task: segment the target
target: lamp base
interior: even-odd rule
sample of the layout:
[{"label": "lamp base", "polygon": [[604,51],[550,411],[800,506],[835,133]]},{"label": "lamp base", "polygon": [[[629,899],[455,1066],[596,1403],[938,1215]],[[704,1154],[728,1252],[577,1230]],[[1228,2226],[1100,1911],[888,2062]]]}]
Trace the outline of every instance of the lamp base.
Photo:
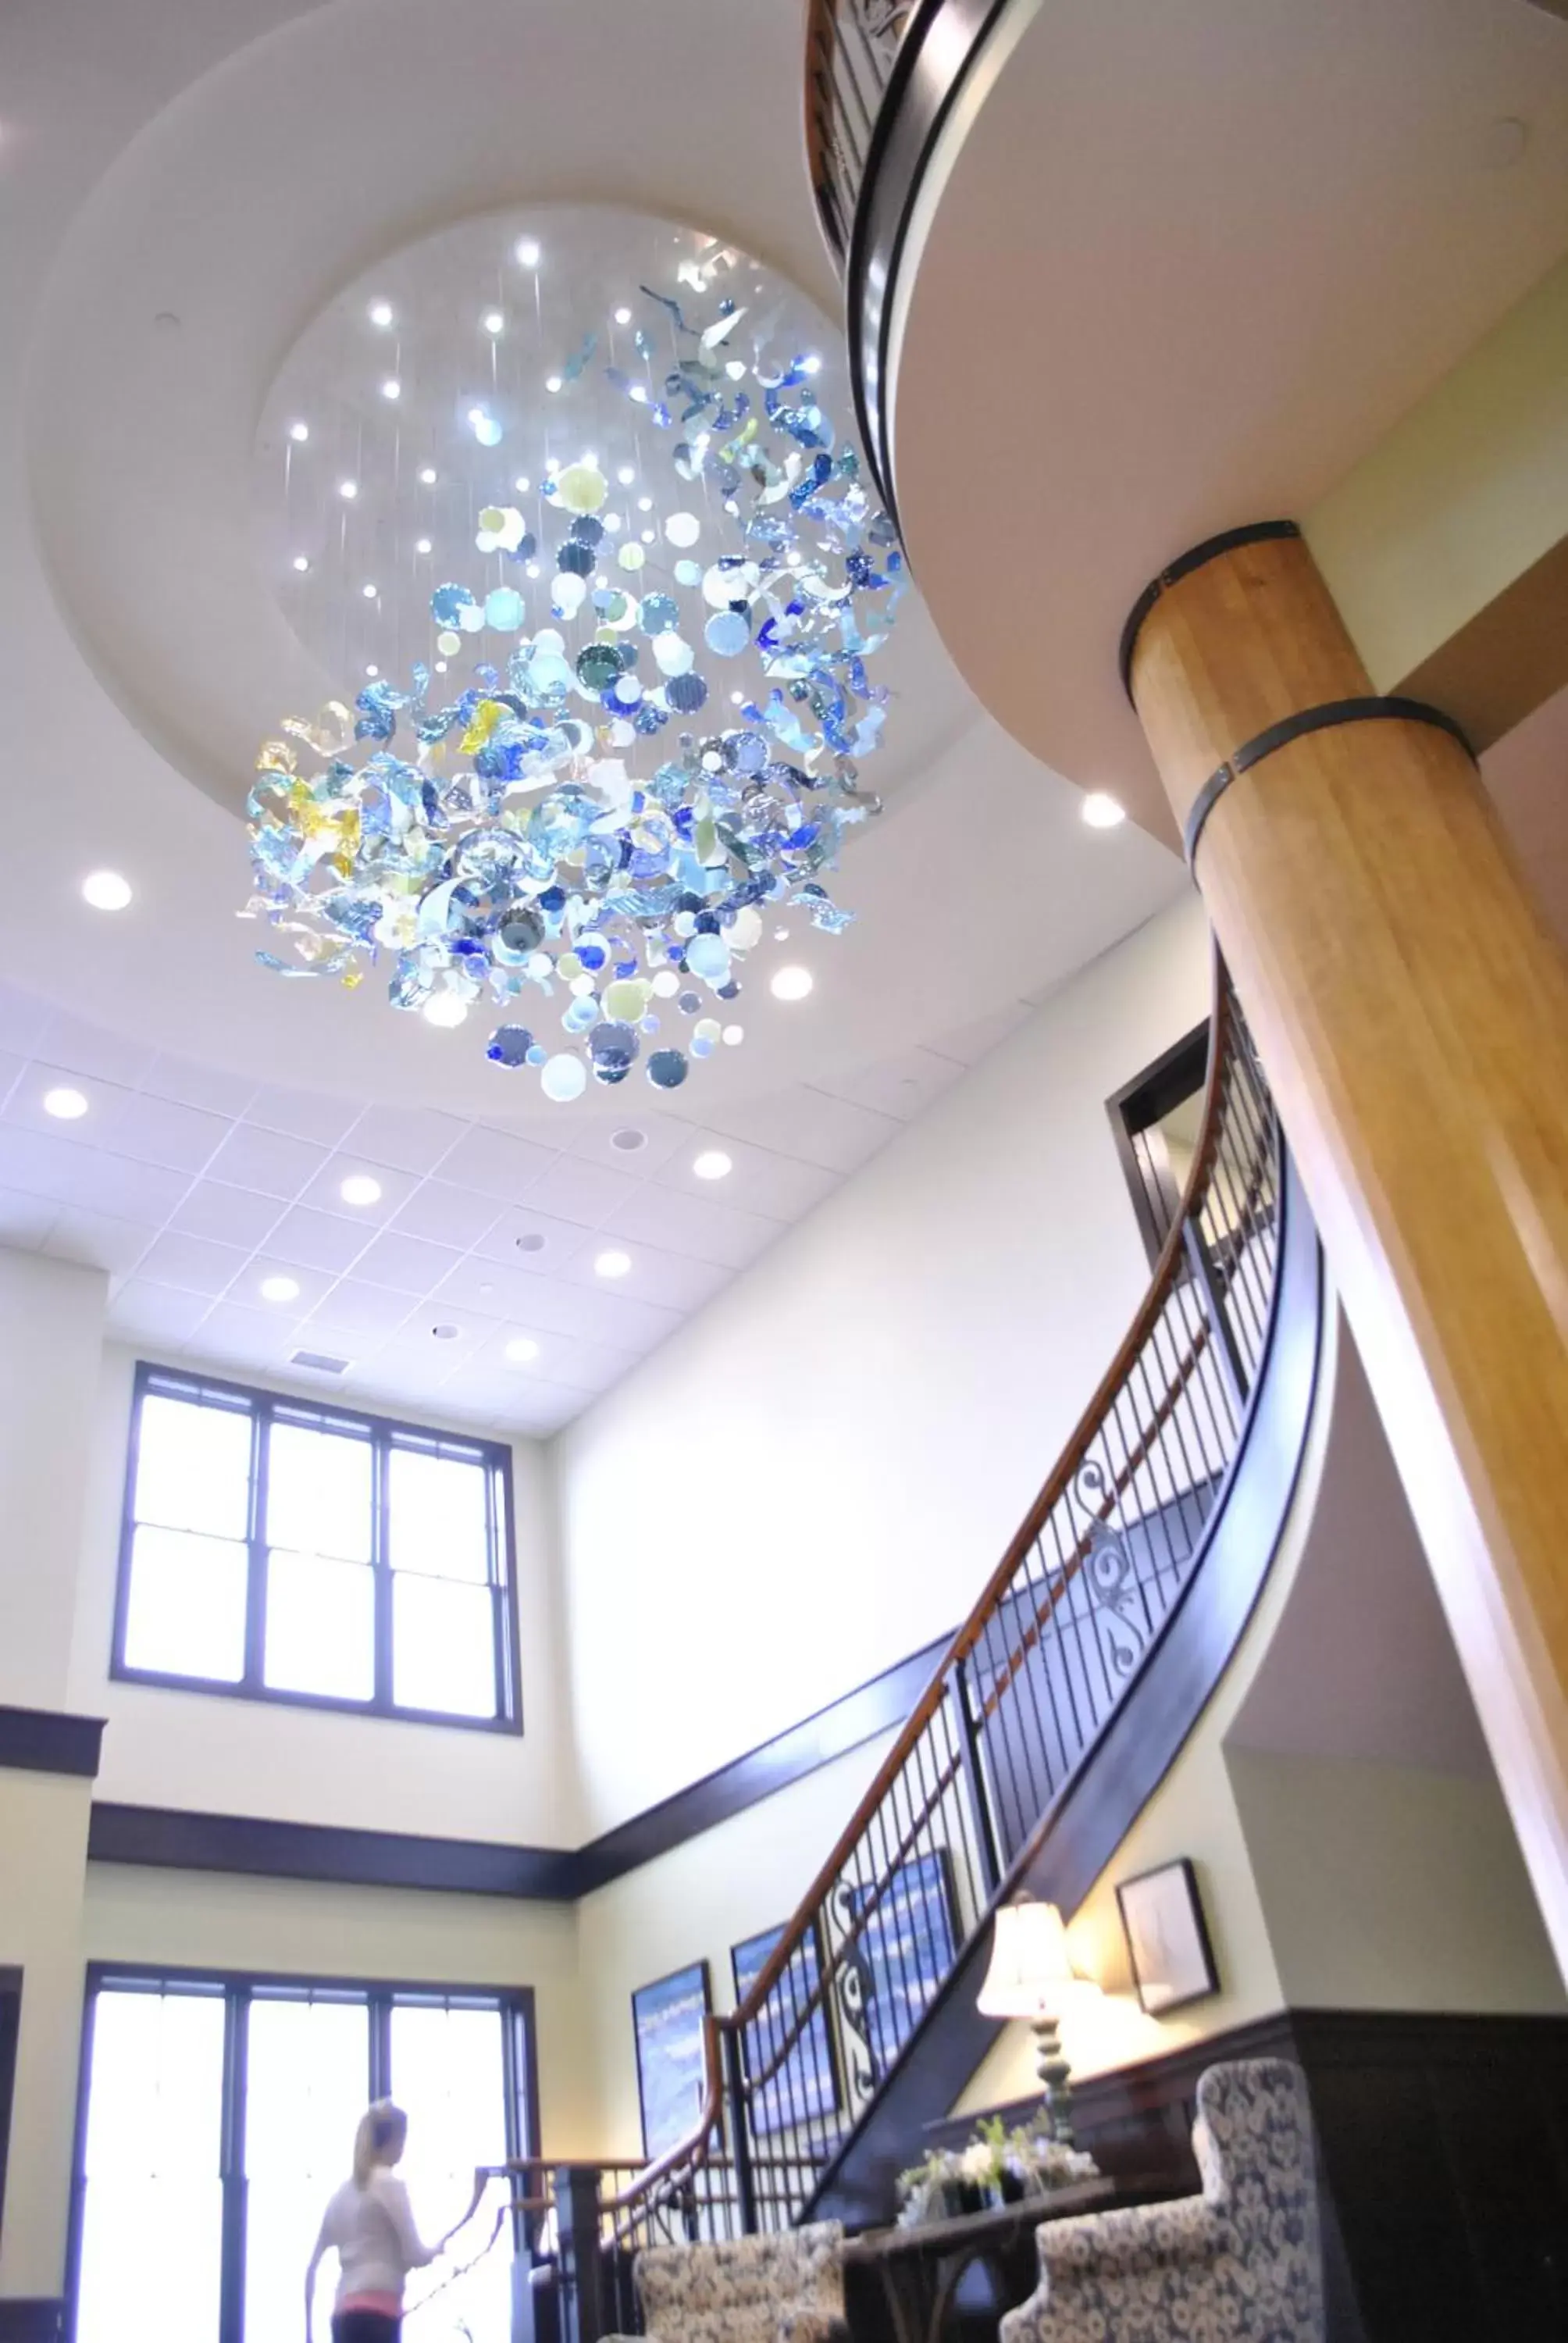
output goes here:
[{"label": "lamp base", "polygon": [[1058,2021],[1053,2017],[1041,2017],[1033,2021],[1037,2049],[1037,2069],[1051,2137],[1065,2147],[1074,2146],[1070,2081],[1070,2065],[1062,2053]]}]

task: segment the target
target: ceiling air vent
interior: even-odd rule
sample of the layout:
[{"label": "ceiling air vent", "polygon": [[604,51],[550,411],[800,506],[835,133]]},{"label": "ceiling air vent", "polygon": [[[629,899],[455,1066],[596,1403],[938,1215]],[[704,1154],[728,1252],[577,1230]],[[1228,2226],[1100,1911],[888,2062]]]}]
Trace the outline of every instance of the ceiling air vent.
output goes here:
[{"label": "ceiling air vent", "polygon": [[298,1349],[290,1354],[289,1363],[294,1366],[318,1373],[338,1376],[346,1373],[352,1363],[348,1359],[306,1349]]}]

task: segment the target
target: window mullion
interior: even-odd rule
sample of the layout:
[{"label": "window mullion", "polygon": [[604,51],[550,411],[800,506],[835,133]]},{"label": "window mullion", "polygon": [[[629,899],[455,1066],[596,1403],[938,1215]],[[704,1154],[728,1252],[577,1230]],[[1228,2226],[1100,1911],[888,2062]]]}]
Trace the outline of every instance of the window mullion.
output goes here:
[{"label": "window mullion", "polygon": [[247,1690],[258,1691],[264,1688],[268,1561],[266,1540],[266,1495],[270,1454],[271,1412],[256,1403],[251,1409],[252,1437],[248,1515],[248,1564],[244,1685]]},{"label": "window mullion", "polygon": [[375,1706],[386,1710],[393,1706],[393,1593],[389,1507],[390,1489],[390,1441],[380,1432],[375,1435],[371,1545],[373,1569],[375,1654]]},{"label": "window mullion", "polygon": [[225,1993],[225,2043],[220,2151],[220,2177],[222,2187],[219,2343],[244,2343],[244,2324],[248,2185],[246,2166],[246,2098],[250,1991],[246,1986],[231,1986]]},{"label": "window mullion", "polygon": [[368,2002],[369,2026],[370,2097],[373,2102],[392,2097],[391,2049],[391,1995],[371,1992]]}]

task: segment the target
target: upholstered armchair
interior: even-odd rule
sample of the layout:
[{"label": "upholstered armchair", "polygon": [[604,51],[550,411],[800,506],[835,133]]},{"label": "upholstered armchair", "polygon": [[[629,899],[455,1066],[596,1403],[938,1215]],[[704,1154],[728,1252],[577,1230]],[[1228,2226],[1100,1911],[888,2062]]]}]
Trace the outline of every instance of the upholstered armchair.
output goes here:
[{"label": "upholstered armchair", "polygon": [[1323,2332],[1322,2289],[1311,2121],[1301,2070],[1285,2062],[1266,2060],[1216,2066],[1201,2077],[1193,2145],[1204,2187],[1201,2197],[1156,2206],[1064,2218],[1037,2230],[1041,2281],[1030,2298],[1001,2321],[1002,2343],[1171,2343],[1171,2337],[1225,2338],[1228,2343],[1321,2343]]},{"label": "upholstered armchair", "polygon": [[849,2343],[844,2313],[841,2224],[831,2222],[722,2242],[646,2248],[637,2258],[636,2278],[648,2343]]}]

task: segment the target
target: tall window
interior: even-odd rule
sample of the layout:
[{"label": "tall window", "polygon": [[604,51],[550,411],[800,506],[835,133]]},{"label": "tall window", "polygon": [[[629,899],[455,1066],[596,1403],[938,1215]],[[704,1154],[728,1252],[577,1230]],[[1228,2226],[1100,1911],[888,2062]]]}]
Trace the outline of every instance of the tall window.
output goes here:
[{"label": "tall window", "polygon": [[509,1555],[509,1458],[507,1449],[144,1365],[137,1370],[126,1488],[114,1672],[125,1677],[449,1722],[516,1726],[518,1713]]},{"label": "tall window", "polygon": [[[474,2167],[528,2152],[535,2136],[528,2092],[529,1996],[162,1976],[98,1970],[90,1976],[85,2115],[79,2148],[74,2268],[76,2343],[118,2343],[145,2329],[164,2343],[267,2343],[299,2333],[302,2279],[327,2198],[348,2174],[355,2124],[371,2097],[393,2096],[410,2116],[408,2147],[401,2169],[425,2235],[439,2236],[469,2202]],[[510,2343],[513,2230],[498,2219],[506,2194],[494,2183],[490,2197],[444,2262],[409,2279],[409,2308],[430,2298],[411,2333]],[[315,2329],[326,2336],[337,2268],[330,2257],[321,2277]]]}]

